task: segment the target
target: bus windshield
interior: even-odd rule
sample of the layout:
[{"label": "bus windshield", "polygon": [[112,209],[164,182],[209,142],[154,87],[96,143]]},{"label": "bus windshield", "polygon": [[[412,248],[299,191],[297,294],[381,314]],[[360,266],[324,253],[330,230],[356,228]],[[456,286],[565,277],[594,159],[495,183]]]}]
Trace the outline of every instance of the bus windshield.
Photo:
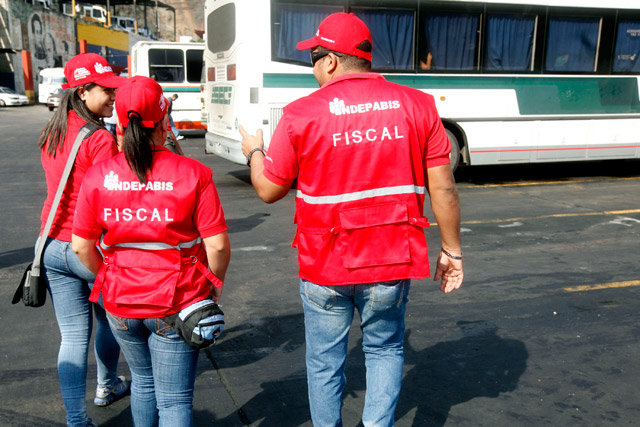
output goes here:
[{"label": "bus windshield", "polygon": [[167,42],[141,41],[132,46],[131,75],[141,75],[154,78],[162,87],[165,97],[173,99],[171,116],[179,133],[192,134],[201,134],[205,130],[201,120],[201,107],[200,86],[203,63],[204,43],[186,42]]},{"label": "bus windshield", "polygon": [[186,64],[184,51],[181,49],[154,48],[149,50],[149,67],[151,75],[160,83],[173,83],[177,82],[181,83],[185,80],[190,83],[199,83],[202,64],[203,51],[201,49],[193,50],[186,50]]}]

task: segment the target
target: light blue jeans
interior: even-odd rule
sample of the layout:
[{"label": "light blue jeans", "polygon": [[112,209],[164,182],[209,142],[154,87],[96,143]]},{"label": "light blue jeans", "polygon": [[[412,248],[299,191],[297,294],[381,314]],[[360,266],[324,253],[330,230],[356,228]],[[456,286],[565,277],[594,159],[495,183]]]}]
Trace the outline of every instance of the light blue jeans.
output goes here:
[{"label": "light blue jeans", "polygon": [[58,372],[61,391],[66,410],[68,426],[85,426],[88,419],[86,408],[86,384],[88,352],[93,325],[93,310],[97,321],[94,348],[97,366],[98,385],[111,386],[117,380],[117,367],[120,349],[110,330],[103,307],[88,300],[95,276],[83,265],[71,248],[71,243],[48,238],[44,250],[42,264],[61,335],[61,343],[58,356]]},{"label": "light blue jeans", "polygon": [[135,319],[118,317],[108,313],[107,316],[113,332],[122,349],[132,374],[131,397],[131,409],[135,427],[171,427],[175,426],[186,427],[193,426],[192,409],[198,350],[191,347],[182,340],[173,328],[161,319]]},{"label": "light blue jeans", "polygon": [[174,120],[173,120],[171,115],[169,115],[169,120],[172,131],[174,134],[176,138],[180,136],[180,134],[176,126],[175,125]]},{"label": "light blue jeans", "polygon": [[394,414],[400,392],[404,357],[403,348],[405,323],[404,316],[411,281],[407,279],[398,281],[366,284],[338,286],[322,286],[303,280],[299,282],[305,317],[306,359],[309,400],[314,427],[342,426],[341,410],[343,389],[346,382],[345,367],[349,330],[353,320],[354,308],[360,313],[365,358],[367,387],[362,420],[365,427],[394,426]]}]

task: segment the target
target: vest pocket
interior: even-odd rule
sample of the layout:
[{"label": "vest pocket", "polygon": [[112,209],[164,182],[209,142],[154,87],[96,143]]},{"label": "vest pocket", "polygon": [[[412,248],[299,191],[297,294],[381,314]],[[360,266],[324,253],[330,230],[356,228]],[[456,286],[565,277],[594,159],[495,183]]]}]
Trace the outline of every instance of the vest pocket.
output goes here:
[{"label": "vest pocket", "polygon": [[119,249],[114,253],[112,266],[110,270],[111,280],[106,281],[108,285],[105,296],[109,302],[117,304],[151,306],[169,308],[173,306],[173,300],[181,270],[181,255],[179,251],[171,249],[151,251],[135,249]]},{"label": "vest pocket", "polygon": [[389,203],[378,205],[346,209],[338,212],[340,223],[341,231],[338,235],[336,244],[341,255],[344,268],[357,268],[406,263],[412,261],[409,246],[409,224],[407,206],[402,203]]}]

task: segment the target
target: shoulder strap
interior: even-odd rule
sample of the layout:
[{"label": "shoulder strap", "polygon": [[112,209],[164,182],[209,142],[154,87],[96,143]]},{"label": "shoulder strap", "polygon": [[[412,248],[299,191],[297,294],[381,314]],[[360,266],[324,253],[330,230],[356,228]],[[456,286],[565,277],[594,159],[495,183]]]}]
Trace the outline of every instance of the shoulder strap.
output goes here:
[{"label": "shoulder strap", "polygon": [[80,130],[74,142],[66,164],[53,202],[37,249],[32,267],[32,276],[40,276],[40,267],[43,249],[50,231],[63,192],[66,186],[70,172],[73,166],[82,141],[90,136],[100,128],[98,125],[87,123]]}]

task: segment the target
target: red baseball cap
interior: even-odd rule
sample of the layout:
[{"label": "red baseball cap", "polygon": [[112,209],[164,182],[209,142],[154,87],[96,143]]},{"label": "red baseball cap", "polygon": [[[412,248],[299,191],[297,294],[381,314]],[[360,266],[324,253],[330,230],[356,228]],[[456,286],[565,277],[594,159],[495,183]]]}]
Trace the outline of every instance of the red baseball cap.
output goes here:
[{"label": "red baseball cap", "polygon": [[68,83],[63,84],[62,87],[66,89],[75,87],[90,83],[95,83],[101,86],[109,88],[118,88],[126,79],[122,77],[115,75],[111,67],[104,57],[94,53],[86,53],[74,56],[67,62],[64,69],[64,73]]},{"label": "red baseball cap", "polygon": [[314,37],[310,39],[302,41],[297,44],[297,49],[300,50],[312,49],[319,46],[338,52],[358,57],[372,62],[372,56],[371,52],[366,52],[356,48],[360,43],[366,40],[371,44],[371,37],[369,29],[364,22],[352,13],[335,13],[324,19],[320,24]]},{"label": "red baseball cap", "polygon": [[132,114],[136,114],[140,116],[142,125],[149,128],[154,128],[156,124],[162,120],[167,112],[169,104],[168,100],[163,95],[162,87],[154,80],[148,77],[142,76],[135,76],[125,80],[127,81],[119,87],[116,93],[115,106],[119,122],[123,127],[127,127],[129,123],[129,118]]}]

